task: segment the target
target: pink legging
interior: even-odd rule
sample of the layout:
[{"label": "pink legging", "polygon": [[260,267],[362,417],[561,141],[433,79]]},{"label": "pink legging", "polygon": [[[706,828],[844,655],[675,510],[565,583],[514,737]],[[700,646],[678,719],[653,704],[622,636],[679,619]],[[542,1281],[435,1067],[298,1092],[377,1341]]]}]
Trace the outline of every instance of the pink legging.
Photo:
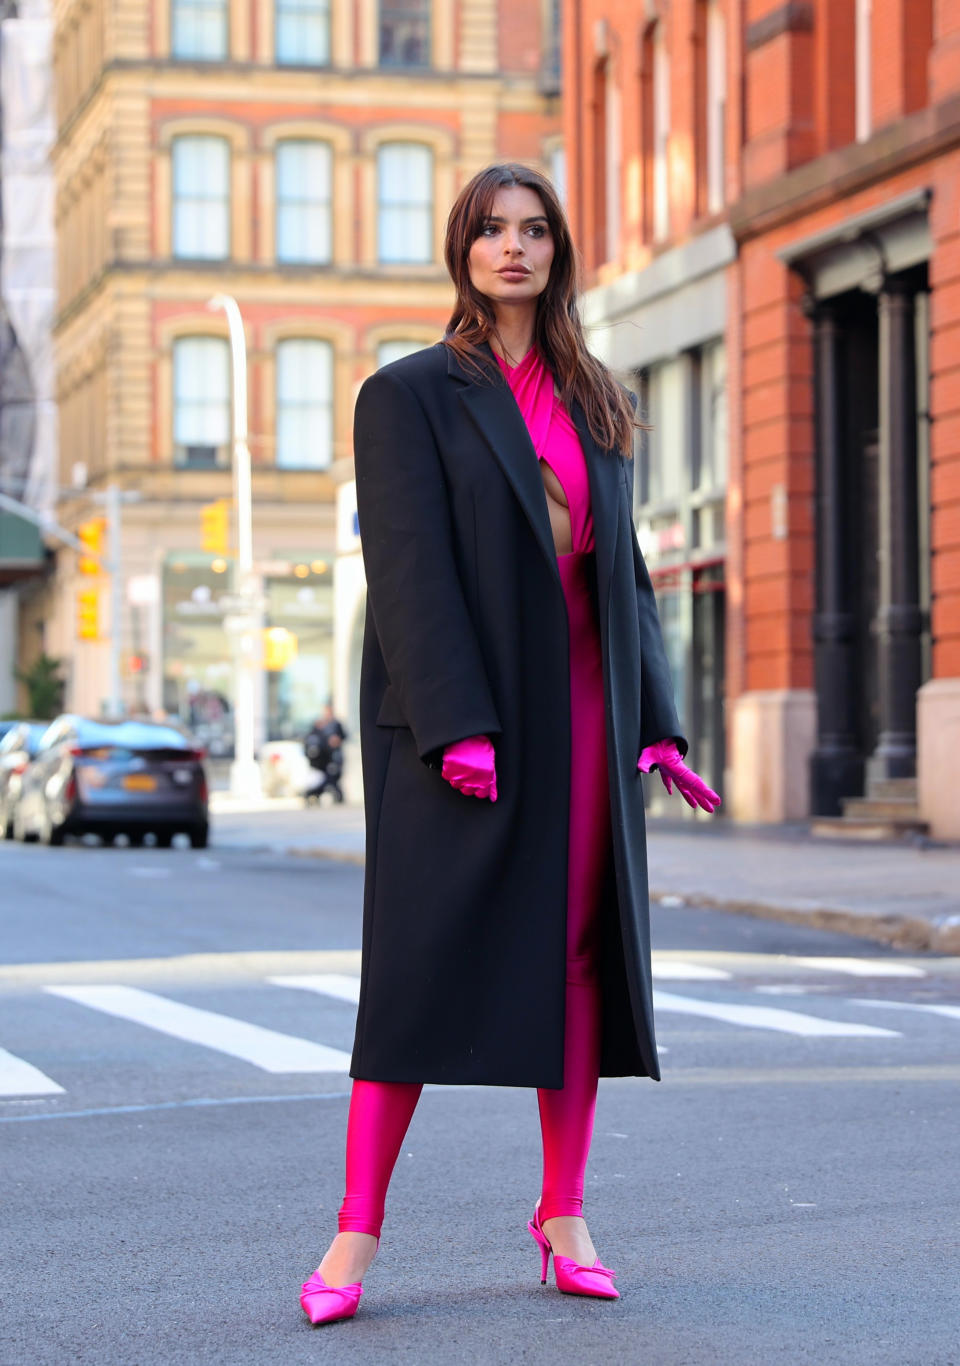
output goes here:
[{"label": "pink legging", "polygon": [[[600,1058],[601,1015],[598,930],[599,912],[609,855],[611,835],[601,654],[592,581],[592,555],[578,553],[557,557],[567,607],[571,638],[570,669],[571,746],[564,1057],[563,1088],[538,1090],[543,1150],[543,1179],[540,1206],[541,1219],[582,1213],[584,1177],[592,1136]],[[379,1238],[389,1180],[422,1089],[419,1084],[357,1081],[352,1090],[347,1130],[346,1193],[339,1214],[339,1230],[363,1232]]]}]

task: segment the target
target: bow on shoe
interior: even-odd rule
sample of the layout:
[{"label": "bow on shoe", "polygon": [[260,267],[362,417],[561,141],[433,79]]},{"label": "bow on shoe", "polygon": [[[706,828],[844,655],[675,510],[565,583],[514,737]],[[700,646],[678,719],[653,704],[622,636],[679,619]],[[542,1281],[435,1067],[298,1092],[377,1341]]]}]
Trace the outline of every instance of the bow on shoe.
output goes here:
[{"label": "bow on shoe", "polygon": [[638,769],[646,774],[657,768],[668,794],[672,794],[674,785],[687,804],[695,810],[698,806],[711,815],[721,803],[721,797],[714,791],[691,769],[685,763],[672,739],[660,741],[643,749],[638,762]]}]

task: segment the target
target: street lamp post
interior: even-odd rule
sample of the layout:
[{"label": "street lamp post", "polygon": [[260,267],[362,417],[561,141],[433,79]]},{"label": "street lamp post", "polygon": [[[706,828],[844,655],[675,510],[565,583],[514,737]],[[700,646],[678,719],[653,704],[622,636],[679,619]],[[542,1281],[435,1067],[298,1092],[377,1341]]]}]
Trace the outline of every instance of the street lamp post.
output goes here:
[{"label": "street lamp post", "polygon": [[260,795],[259,771],[254,757],[255,691],[259,675],[254,627],[256,604],[253,577],[252,507],[251,467],[247,422],[247,363],[245,337],[239,307],[232,295],[218,294],[209,300],[207,306],[212,311],[223,310],[228,322],[232,364],[233,428],[232,461],[236,538],[234,592],[238,602],[241,629],[233,634],[235,759],[231,767],[231,793],[246,797]]}]

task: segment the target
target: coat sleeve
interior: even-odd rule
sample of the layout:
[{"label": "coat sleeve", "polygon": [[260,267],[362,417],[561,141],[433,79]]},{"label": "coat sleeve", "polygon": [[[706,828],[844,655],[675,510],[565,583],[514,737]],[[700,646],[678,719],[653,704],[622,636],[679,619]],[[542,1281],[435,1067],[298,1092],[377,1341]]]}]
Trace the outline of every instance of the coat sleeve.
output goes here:
[{"label": "coat sleeve", "polygon": [[496,736],[500,727],[477,637],[467,608],[457,568],[449,503],[435,439],[421,404],[408,385],[387,371],[374,374],[362,385],[355,408],[354,441],[359,529],[371,611],[385,666],[403,714],[413,734],[419,756],[427,763],[436,764],[445,745],[476,735]]},{"label": "coat sleeve", "polygon": [[[641,749],[660,740],[674,738],[681,756],[687,754],[688,742],[682,734],[675,703],[672,683],[653,586],[638,542],[633,516],[634,460],[621,457],[625,466],[627,491],[629,496],[641,656]],[[630,393],[634,411],[637,405],[636,395]]]}]

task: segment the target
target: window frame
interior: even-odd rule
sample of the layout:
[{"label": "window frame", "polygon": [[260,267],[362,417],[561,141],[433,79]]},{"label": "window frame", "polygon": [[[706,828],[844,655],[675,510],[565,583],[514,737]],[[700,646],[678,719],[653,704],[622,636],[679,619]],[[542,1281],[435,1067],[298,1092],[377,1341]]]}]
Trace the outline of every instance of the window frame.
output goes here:
[{"label": "window frame", "polygon": [[[231,259],[233,246],[232,203],[233,146],[229,137],[218,133],[184,131],[172,137],[170,147],[170,256],[179,261],[227,261]],[[178,247],[178,209],[184,207],[184,195],[178,194],[177,177],[177,162],[183,148],[190,143],[219,144],[225,155],[224,191],[220,200],[223,211],[224,250],[219,254],[189,252]],[[206,205],[217,201],[214,196],[192,192],[187,198],[192,204]]]},{"label": "window frame", "polygon": [[[322,472],[329,470],[335,460],[336,422],[336,346],[329,338],[305,334],[284,336],[277,340],[274,350],[274,465],[277,470]],[[326,410],[327,439],[327,459],[321,463],[297,461],[292,463],[282,459],[283,440],[281,428],[284,411],[293,407],[299,410],[320,408]],[[318,401],[302,398],[286,399],[282,396],[283,374],[283,355],[289,355],[291,346],[317,347],[326,356],[329,397]]]},{"label": "window frame", "polygon": [[[300,9],[297,0],[274,0],[273,24],[274,61],[277,66],[321,69],[329,67],[332,63],[333,25],[333,0],[313,0],[318,10],[323,10],[322,18],[324,22],[326,55],[322,58],[314,61],[282,56],[281,32],[281,22],[284,17],[296,17]],[[300,11],[309,17],[308,11]],[[286,8],[287,14],[282,13]]]},{"label": "window frame", "polygon": [[[400,0],[392,5],[389,0],[378,0],[376,10],[376,50],[378,67],[393,70],[421,71],[430,69],[432,65],[432,48],[434,21],[431,0]],[[422,21],[425,28],[421,46],[425,57],[423,61],[390,60],[384,58],[384,33],[387,16],[384,9],[391,9],[401,21]]]},{"label": "window frame", "polygon": [[[398,137],[383,140],[376,146],[375,161],[376,261],[380,265],[433,265],[436,261],[434,223],[436,200],[436,149],[429,143]],[[404,201],[390,202],[383,198],[383,161],[390,153],[399,149],[421,151],[427,158],[428,200],[424,203],[412,203]],[[425,256],[417,256],[386,254],[384,250],[385,233],[384,212],[391,210],[417,210],[426,214]]]},{"label": "window frame", "polygon": [[[170,0],[169,13],[169,52],[172,60],[194,62],[220,62],[229,59],[231,48],[230,0]],[[177,18],[178,11],[200,10],[219,11],[222,18],[222,50],[214,54],[203,54],[195,52],[185,52],[178,50],[176,42]]]},{"label": "window frame", "polygon": [[[173,338],[171,352],[171,427],[173,466],[182,470],[204,470],[226,468],[230,463],[230,449],[233,437],[232,384],[230,345],[227,337],[217,332],[191,332]],[[226,382],[223,396],[217,395],[213,398],[185,399],[180,388],[181,369],[178,359],[189,344],[215,343],[220,353]],[[182,433],[178,424],[185,405],[194,408],[202,406],[205,411],[213,407],[222,408],[224,420],[222,440],[189,441],[181,439]],[[206,448],[214,450],[213,460],[192,460],[186,458],[187,450]],[[189,368],[195,372],[198,368],[195,358]],[[177,458],[180,451],[184,452],[183,458]]]},{"label": "window frame", "polygon": [[[278,138],[273,147],[274,169],[274,255],[278,264],[289,265],[331,265],[334,259],[334,206],[335,150],[330,142],[320,137],[292,136]],[[326,198],[321,200],[298,199],[282,200],[280,167],[282,150],[290,147],[323,149],[327,159]],[[291,256],[282,254],[281,243],[281,210],[297,206],[304,208],[326,208],[327,251],[325,255],[313,255]]]}]

